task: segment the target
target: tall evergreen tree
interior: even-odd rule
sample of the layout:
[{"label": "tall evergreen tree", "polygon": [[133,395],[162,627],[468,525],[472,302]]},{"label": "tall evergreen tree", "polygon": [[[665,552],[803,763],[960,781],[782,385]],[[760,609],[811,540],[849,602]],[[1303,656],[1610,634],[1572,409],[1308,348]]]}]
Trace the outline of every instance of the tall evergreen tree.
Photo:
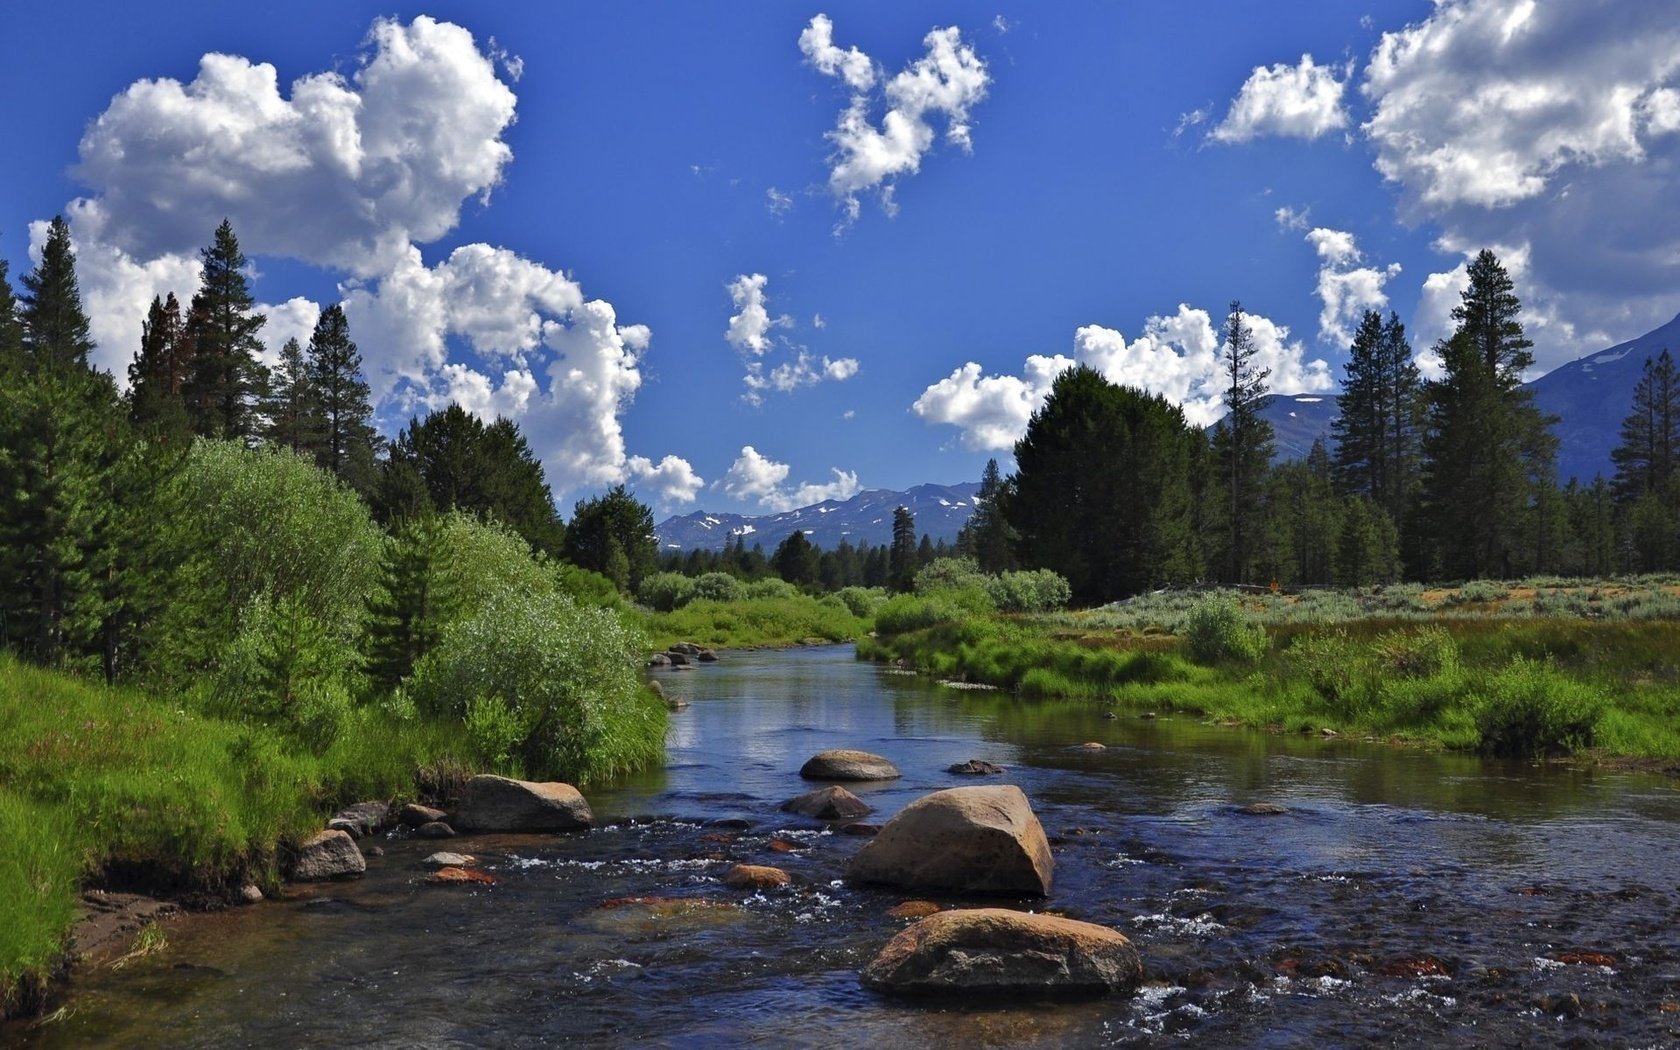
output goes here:
[{"label": "tall evergreen tree", "polygon": [[317,464],[363,493],[372,489],[376,434],[373,426],[369,387],[362,374],[361,356],[355,343],[349,338],[348,325],[341,305],[335,304],[324,310],[314,329],[308,349],[307,366],[308,385],[319,411],[319,445],[316,451]]},{"label": "tall evergreen tree", "polygon": [[918,568],[915,524],[913,514],[907,507],[900,505],[895,508],[894,512],[888,560],[889,589],[905,594],[913,589],[915,574]]},{"label": "tall evergreen tree", "polygon": [[21,372],[23,368],[23,328],[19,313],[19,306],[8,277],[9,263],[0,257],[0,383],[9,375]]},{"label": "tall evergreen tree", "polygon": [[224,219],[215,232],[213,244],[201,250],[201,287],[193,298],[187,322],[192,368],[183,385],[183,394],[194,432],[207,437],[247,440],[259,433],[256,407],[265,385],[264,369],[258,357],[261,347],[257,334],[266,322],[266,316],[256,312],[244,270],[247,262],[229,221]]},{"label": "tall evergreen tree", "polygon": [[770,560],[771,567],[782,580],[800,587],[812,587],[820,582],[821,552],[813,546],[803,530],[795,529],[777,547]]},{"label": "tall evergreen tree", "polygon": [[1622,422],[1620,444],[1610,453],[1616,467],[1613,489],[1618,502],[1632,502],[1652,494],[1672,498],[1680,484],[1680,375],[1668,350],[1664,349],[1655,359],[1646,358],[1640,379],[1634,389],[1630,413]]},{"label": "tall evergreen tree", "polygon": [[650,508],[640,502],[621,484],[601,496],[577,502],[572,520],[565,532],[564,553],[567,560],[578,566],[608,576],[624,593],[635,594],[642,581],[656,567],[658,550]]},{"label": "tall evergreen tree", "polygon": [[1438,345],[1445,375],[1428,388],[1428,428],[1425,438],[1424,514],[1438,561],[1435,570],[1451,577],[1511,576],[1518,567],[1523,527],[1538,484],[1548,482],[1556,444],[1549,431],[1550,421],[1533,407],[1531,394],[1521,389],[1521,373],[1533,362],[1519,316],[1520,306],[1511,278],[1492,252],[1484,250],[1468,266],[1469,283],[1452,315],[1458,324],[1453,334]]},{"label": "tall evergreen tree", "polygon": [[973,512],[960,531],[957,542],[960,553],[972,556],[981,570],[988,573],[1000,573],[1016,568],[1014,549],[1017,538],[1002,509],[1008,491],[996,461],[994,457],[987,461],[975,499]]},{"label": "tall evergreen tree", "polygon": [[173,292],[165,300],[154,296],[142,329],[141,345],[128,368],[129,389],[126,396],[130,420],[142,431],[173,445],[183,445],[191,432],[181,391],[190,365],[186,357],[187,345],[180,308]]},{"label": "tall evergreen tree", "polygon": [[272,373],[263,413],[265,420],[264,442],[274,447],[287,449],[296,454],[314,458],[322,447],[322,415],[302,348],[295,338],[289,338],[282,347],[277,364]]},{"label": "tall evergreen tree", "polygon": [[1112,383],[1086,365],[1062,372],[1014,448],[1017,470],[1010,480],[1003,508],[1007,524],[1017,533],[1019,560],[1028,567],[1051,569],[1068,579],[1076,603],[1089,605],[1122,597],[1172,581],[1191,579],[1197,568],[1193,542],[1190,460],[1194,440],[1179,408],[1160,397]]},{"label": "tall evergreen tree", "polygon": [[35,373],[50,372],[60,374],[89,368],[89,354],[93,348],[88,319],[82,305],[75,269],[75,258],[68,225],[61,216],[53,218],[37,267],[21,279],[25,290],[21,300],[22,337],[27,369]]},{"label": "tall evergreen tree", "polygon": [[1418,479],[1418,447],[1421,425],[1421,378],[1398,315],[1391,312],[1386,324],[1376,310],[1366,310],[1351,346],[1338,417],[1331,423],[1335,439],[1334,474],[1338,491],[1344,495],[1363,495],[1377,502],[1394,522],[1401,518]]},{"label": "tall evergreen tree", "polygon": [[1226,319],[1221,354],[1221,371],[1227,415],[1216,427],[1212,446],[1225,491],[1224,570],[1228,582],[1247,583],[1250,577],[1258,538],[1257,524],[1262,518],[1265,484],[1273,449],[1272,425],[1258,414],[1271,370],[1257,365],[1258,348],[1239,301],[1233,301]]}]

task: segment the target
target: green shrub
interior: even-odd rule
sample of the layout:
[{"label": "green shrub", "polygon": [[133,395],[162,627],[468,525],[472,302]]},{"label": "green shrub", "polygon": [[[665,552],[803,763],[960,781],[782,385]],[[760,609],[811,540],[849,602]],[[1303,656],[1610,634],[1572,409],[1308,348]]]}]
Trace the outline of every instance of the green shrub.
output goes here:
[{"label": "green shrub", "polygon": [[1287,652],[1287,664],[1294,674],[1305,680],[1333,711],[1342,712],[1354,692],[1359,676],[1360,662],[1345,629],[1303,636],[1295,640]]},{"label": "green shrub", "polygon": [[1480,737],[1479,750],[1490,755],[1525,758],[1570,753],[1593,744],[1596,727],[1606,703],[1601,693],[1589,684],[1571,679],[1545,663],[1520,657],[1486,681],[1476,707],[1476,722]]},{"label": "green shrub", "polygon": [[1027,614],[1048,612],[1065,607],[1071,598],[1071,587],[1065,578],[1051,570],[1040,570],[1007,572],[985,579],[985,587],[997,609],[1002,612]]},{"label": "green shrub", "polygon": [[944,557],[935,559],[915,573],[914,584],[914,593],[924,595],[944,590],[955,590],[983,587],[987,578],[979,569],[974,559],[966,557]]},{"label": "green shrub", "polygon": [[886,598],[885,589],[850,586],[837,591],[837,595],[853,615],[862,619],[872,618],[880,605]]},{"label": "green shrub", "polygon": [[1217,594],[1198,603],[1187,614],[1183,632],[1188,653],[1193,661],[1206,665],[1227,661],[1253,663],[1266,651],[1268,640],[1263,626],[1247,619],[1235,598]]},{"label": "green shrub", "polygon": [[744,588],[740,580],[729,574],[721,572],[709,572],[696,578],[693,585],[693,599],[720,602],[733,602],[741,599],[744,594]]},{"label": "green shrub", "polygon": [[645,577],[639,586],[637,596],[642,603],[658,612],[669,612],[684,605],[695,596],[695,582],[680,573],[660,572]]},{"label": "green shrub", "polygon": [[359,655],[351,638],[330,629],[296,595],[273,599],[260,594],[247,605],[240,620],[238,633],[224,650],[210,680],[209,702],[215,714],[238,721],[261,722],[275,726],[310,751],[324,750],[338,737],[352,708],[351,697],[361,691]]},{"label": "green shrub", "polygon": [[1372,654],[1378,671],[1385,674],[1410,678],[1426,677],[1455,671],[1460,663],[1458,645],[1443,627],[1432,625],[1413,631],[1398,630],[1381,634],[1372,642]]},{"label": "green shrub", "polygon": [[1471,580],[1462,585],[1458,590],[1447,598],[1446,603],[1450,606],[1474,603],[1487,603],[1499,601],[1509,596],[1511,590],[1501,582],[1487,580]]},{"label": "green shrub", "polygon": [[777,577],[767,577],[747,584],[744,588],[743,598],[750,600],[773,599],[789,599],[798,597],[801,593],[796,586]]},{"label": "green shrub", "polygon": [[[643,686],[637,671],[646,642],[611,611],[581,607],[564,594],[524,595],[515,593],[493,596],[479,614],[448,629],[439,645],[417,666],[409,689],[423,712],[465,721],[477,702],[481,731],[492,744],[501,739],[507,718],[516,722],[518,739],[505,756],[529,776],[593,782],[653,764],[662,758],[666,708]],[[499,704],[505,711],[493,714],[484,704]]]}]

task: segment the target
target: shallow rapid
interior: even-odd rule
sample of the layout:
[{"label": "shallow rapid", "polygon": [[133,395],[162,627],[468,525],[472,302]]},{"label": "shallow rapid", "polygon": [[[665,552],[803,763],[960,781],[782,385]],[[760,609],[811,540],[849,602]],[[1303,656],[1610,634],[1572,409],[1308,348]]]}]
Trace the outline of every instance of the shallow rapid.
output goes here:
[{"label": "shallow rapid", "polygon": [[[285,900],[176,922],[166,951],[115,970],[79,974],[58,1020],[6,1033],[33,1047],[171,1047],[878,1046],[1660,1046],[1680,1043],[1680,793],[1663,777],[1489,764],[1464,756],[1206,726],[1187,718],[1106,717],[1092,704],[1020,702],[1001,694],[954,690],[855,660],[850,646],[729,655],[719,665],[661,676],[667,692],[692,704],[672,717],[665,770],[588,795],[602,828],[573,836],[470,836],[443,843],[388,836],[360,882],[294,889]],[[1147,982],[1138,994],[1074,1003],[912,1005],[862,989],[856,972],[905,923],[886,914],[908,894],[844,883],[845,862],[865,841],[780,812],[778,805],[810,788],[797,774],[806,757],[829,747],[857,747],[891,758],[902,780],[852,786],[881,821],[929,790],[975,783],[1014,782],[1027,793],[1054,845],[1055,887],[1049,900],[1010,902],[1119,928],[1142,950]],[[419,860],[440,847],[475,854],[500,883],[484,888],[427,885]],[[793,887],[753,893],[727,889],[720,879],[733,862],[775,864],[794,875]],[[959,778],[945,769],[973,757],[1007,767],[1003,777]],[[1281,804],[1284,814],[1243,813],[1254,802]]]}]

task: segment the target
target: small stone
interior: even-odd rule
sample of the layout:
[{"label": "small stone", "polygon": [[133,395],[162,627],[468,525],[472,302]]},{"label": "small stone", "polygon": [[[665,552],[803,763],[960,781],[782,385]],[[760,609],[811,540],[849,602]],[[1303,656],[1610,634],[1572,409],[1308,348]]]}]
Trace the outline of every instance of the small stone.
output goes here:
[{"label": "small stone", "polygon": [[498,880],[491,873],[449,866],[445,866],[427,876],[427,881],[436,884],[465,884],[491,886],[496,885]]},{"label": "small stone", "polygon": [[723,881],[729,888],[759,890],[777,888],[791,884],[792,878],[786,871],[775,867],[758,865],[736,864],[724,875]]},{"label": "small stone", "polygon": [[300,844],[291,877],[296,881],[316,881],[361,876],[366,870],[365,859],[348,832],[336,829],[329,829],[318,833]]},{"label": "small stone", "polygon": [[1068,750],[1092,753],[1107,751],[1106,745],[1099,742],[1089,741],[1070,747]]},{"label": "small stone", "polygon": [[470,867],[476,864],[476,858],[470,855],[444,851],[432,854],[425,858],[421,863],[425,865],[439,867]]},{"label": "small stone", "polygon": [[438,839],[456,837],[456,832],[452,826],[442,821],[432,821],[418,827],[415,832],[418,837],[430,839]]},{"label": "small stone", "polygon": [[389,804],[379,801],[364,801],[345,807],[333,814],[329,827],[336,826],[335,822],[342,820],[354,825],[353,837],[358,838],[373,834],[385,827],[389,821]]},{"label": "small stone", "polygon": [[665,700],[667,709],[674,712],[686,710],[690,707],[690,702],[685,699],[672,697]]},{"label": "small stone", "polygon": [[883,825],[866,822],[853,822],[841,826],[839,830],[842,834],[860,837],[871,837],[879,834]]},{"label": "small stone", "polygon": [[1242,807],[1238,810],[1242,815],[1255,816],[1274,816],[1288,814],[1288,809],[1280,804],[1267,802],[1257,802]]},{"label": "small stone", "polygon": [[254,884],[246,884],[239,890],[238,899],[242,904],[254,904],[262,902],[265,898],[261,889]]},{"label": "small stone", "polygon": [[378,845],[369,845],[362,850],[365,857],[382,857],[386,854],[384,848]]},{"label": "small stone", "polygon": [[917,920],[924,918],[941,910],[940,904],[926,900],[909,900],[901,903],[890,909],[887,914],[893,918]]},{"label": "small stone", "polygon": [[870,812],[872,807],[843,787],[833,785],[803,794],[782,804],[781,810],[827,821],[844,820],[862,816]]},{"label": "small stone", "polygon": [[661,683],[655,680],[650,680],[647,684],[648,689],[656,696],[662,698],[665,696],[663,687]]},{"label": "small stone", "polygon": [[1153,711],[1144,711],[1137,716],[1141,720],[1156,720],[1158,717],[1157,713]]},{"label": "small stone", "polygon": [[653,654],[647,665],[651,668],[661,668],[669,666],[671,661],[667,655],[663,653]]},{"label": "small stone", "polygon": [[770,841],[769,849],[776,852],[789,853],[809,848],[806,844],[784,838],[775,838]]},{"label": "small stone", "polygon": [[710,827],[736,831],[749,830],[753,825],[750,820],[743,818],[716,818],[706,822],[705,826]]},{"label": "small stone", "polygon": [[361,826],[357,821],[336,817],[328,821],[327,829],[342,831],[354,839],[360,839],[363,833]]}]

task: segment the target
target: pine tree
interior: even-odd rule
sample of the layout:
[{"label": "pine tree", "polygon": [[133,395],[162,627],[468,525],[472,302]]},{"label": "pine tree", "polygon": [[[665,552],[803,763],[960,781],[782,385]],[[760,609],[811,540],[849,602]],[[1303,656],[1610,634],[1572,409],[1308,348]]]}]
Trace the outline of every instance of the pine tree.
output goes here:
[{"label": "pine tree", "polygon": [[801,529],[794,529],[776,549],[771,558],[771,567],[781,579],[796,586],[807,587],[815,586],[819,581],[821,555]]},{"label": "pine tree", "polygon": [[959,533],[957,543],[959,553],[973,557],[981,570],[988,573],[1000,573],[1016,568],[1014,546],[1017,538],[1001,510],[1007,490],[994,457],[987,461],[974,502],[974,511]]},{"label": "pine tree", "polygon": [[75,258],[68,225],[61,216],[53,218],[37,267],[22,279],[25,292],[21,299],[22,338],[27,370],[35,373],[50,372],[62,374],[89,369],[89,355],[93,347],[88,319],[83,308],[74,266]]},{"label": "pine tree", "polygon": [[318,408],[319,430],[316,463],[364,494],[372,489],[376,438],[370,401],[370,389],[361,372],[361,357],[355,343],[349,338],[347,321],[341,305],[335,304],[324,310],[314,329],[308,349],[307,368],[308,387]]},{"label": "pine tree", "polygon": [[1258,539],[1256,523],[1260,522],[1267,474],[1273,452],[1273,433],[1270,424],[1258,414],[1271,370],[1260,368],[1255,359],[1258,353],[1240,303],[1233,300],[1225,323],[1220,366],[1225,382],[1224,401],[1228,414],[1216,427],[1213,442],[1215,458],[1226,490],[1224,563],[1227,582],[1248,583]]},{"label": "pine tree", "polygon": [[888,556],[888,588],[895,592],[908,594],[913,588],[917,569],[916,536],[914,516],[907,507],[900,505],[894,511],[890,546]]},{"label": "pine tree", "polygon": [[295,338],[289,338],[282,347],[277,365],[272,371],[270,386],[263,413],[266,423],[264,438],[268,445],[289,450],[296,454],[314,458],[323,445],[321,411],[301,347]]},{"label": "pine tree", "polygon": [[1376,310],[1365,311],[1351,347],[1338,418],[1331,423],[1336,442],[1334,472],[1338,491],[1344,495],[1363,495],[1376,501],[1395,522],[1400,519],[1417,484],[1421,378],[1398,315],[1391,313],[1386,324]]},{"label": "pine tree", "polygon": [[23,329],[19,314],[19,306],[8,277],[9,267],[8,261],[0,257],[0,384],[10,375],[22,372],[24,364]]},{"label": "pine tree", "polygon": [[187,344],[179,304],[171,292],[166,299],[154,297],[142,329],[141,345],[128,369],[129,387],[126,397],[130,419],[140,431],[172,446],[183,446],[190,436],[190,427],[182,394],[182,388],[189,366],[186,356]]},{"label": "pine tree", "polygon": [[379,588],[368,602],[365,669],[375,690],[391,691],[412,673],[415,664],[438,642],[444,625],[454,616],[458,602],[446,574],[438,570],[448,557],[439,520],[429,515],[403,522],[386,541]]},{"label": "pine tree", "polygon": [[1610,453],[1617,469],[1612,484],[1618,502],[1632,502],[1652,494],[1673,498],[1680,483],[1680,375],[1668,350],[1664,349],[1655,359],[1647,359],[1633,393],[1631,410],[1621,426],[1621,443]]},{"label": "pine tree", "polygon": [[1492,252],[1484,250],[1468,266],[1469,284],[1453,314],[1458,328],[1438,346],[1445,374],[1428,389],[1429,419],[1425,442],[1424,514],[1438,561],[1435,569],[1450,577],[1512,576],[1518,565],[1525,518],[1540,484],[1549,483],[1556,444],[1549,431],[1550,421],[1532,406],[1532,396],[1521,388],[1522,371],[1532,363],[1512,280]]},{"label": "pine tree", "polygon": [[635,594],[645,576],[651,573],[656,565],[658,551],[650,508],[640,502],[621,484],[602,496],[580,501],[575,505],[573,518],[565,533],[564,554],[567,560],[578,566],[607,576],[626,594]]},{"label": "pine tree", "polygon": [[183,385],[183,393],[194,432],[207,437],[246,440],[259,433],[256,406],[265,386],[264,369],[258,357],[261,347],[257,334],[266,322],[266,316],[257,312],[244,271],[247,262],[229,223],[225,218],[216,230],[213,243],[201,251],[201,287],[192,300],[187,323],[192,368]]}]

